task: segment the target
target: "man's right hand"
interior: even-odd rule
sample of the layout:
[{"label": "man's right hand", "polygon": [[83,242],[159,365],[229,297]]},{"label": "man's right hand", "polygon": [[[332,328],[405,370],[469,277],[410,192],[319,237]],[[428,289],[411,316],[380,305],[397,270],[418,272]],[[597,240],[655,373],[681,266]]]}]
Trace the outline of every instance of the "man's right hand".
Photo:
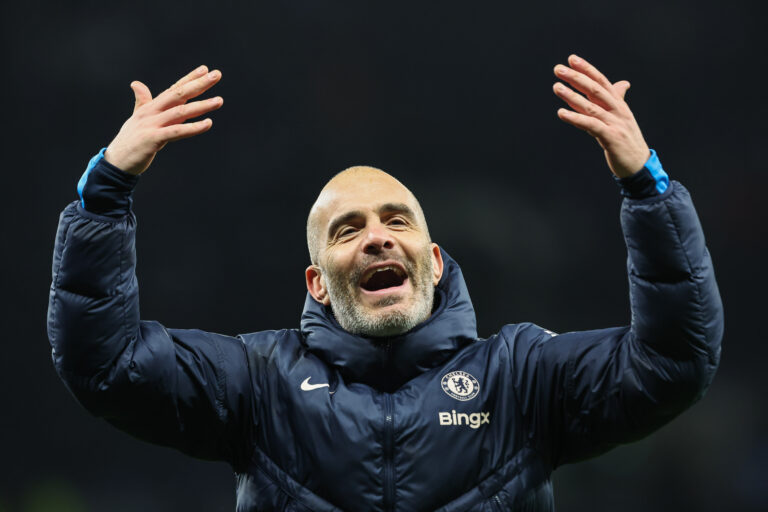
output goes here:
[{"label": "man's right hand", "polygon": [[139,175],[147,169],[158,151],[169,142],[197,135],[206,131],[212,126],[212,120],[208,118],[195,122],[185,123],[186,120],[197,117],[221,107],[224,99],[217,97],[186,103],[191,99],[200,95],[217,83],[222,77],[221,71],[215,70],[209,73],[207,66],[200,66],[153,99],[148,87],[140,81],[131,82],[131,87],[135,95],[135,107],[132,115],[123,125],[117,135],[109,145],[104,156],[109,163],[130,174]]}]

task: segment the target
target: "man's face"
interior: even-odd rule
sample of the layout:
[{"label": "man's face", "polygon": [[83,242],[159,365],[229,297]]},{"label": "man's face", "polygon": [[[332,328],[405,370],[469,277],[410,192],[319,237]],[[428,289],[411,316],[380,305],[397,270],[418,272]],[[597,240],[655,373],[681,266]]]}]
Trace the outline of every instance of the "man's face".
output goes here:
[{"label": "man's face", "polygon": [[430,244],[423,216],[413,195],[401,184],[385,173],[371,171],[336,177],[324,190],[316,205],[318,238],[317,265],[319,272],[310,276],[312,267],[307,270],[308,288],[317,300],[331,307],[341,326],[347,331],[368,336],[383,337],[402,334],[428,318],[432,310],[434,289],[442,273],[442,262],[437,244]]}]

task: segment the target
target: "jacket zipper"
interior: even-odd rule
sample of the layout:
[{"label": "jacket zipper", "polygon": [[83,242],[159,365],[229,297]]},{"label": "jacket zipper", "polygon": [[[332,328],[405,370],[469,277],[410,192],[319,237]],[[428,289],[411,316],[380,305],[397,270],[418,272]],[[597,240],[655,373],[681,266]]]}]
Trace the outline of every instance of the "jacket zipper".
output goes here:
[{"label": "jacket zipper", "polygon": [[383,477],[384,489],[384,510],[394,510],[395,493],[394,476],[394,439],[393,402],[391,394],[385,392],[385,422],[384,455],[384,473]]},{"label": "jacket zipper", "polygon": [[492,496],[492,501],[498,511],[503,512],[503,506],[500,498],[498,494],[496,494]]}]

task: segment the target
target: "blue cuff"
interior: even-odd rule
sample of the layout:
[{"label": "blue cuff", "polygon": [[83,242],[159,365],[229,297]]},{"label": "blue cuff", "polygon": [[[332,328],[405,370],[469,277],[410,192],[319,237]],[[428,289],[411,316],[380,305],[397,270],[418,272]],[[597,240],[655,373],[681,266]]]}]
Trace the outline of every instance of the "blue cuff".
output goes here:
[{"label": "blue cuff", "polygon": [[83,209],[86,209],[83,194],[89,175],[92,170],[104,157],[105,152],[107,148],[105,147],[100,150],[100,152],[91,158],[83,174],[78,182],[77,187],[77,192],[80,198]]},{"label": "blue cuff", "polygon": [[643,166],[648,169],[656,182],[656,189],[660,195],[669,187],[669,177],[663,168],[655,150],[651,149],[651,156]]},{"label": "blue cuff", "polygon": [[624,178],[614,177],[621,190],[621,194],[626,197],[637,199],[649,197],[664,193],[667,189],[669,185],[669,177],[663,169],[655,150],[651,149],[651,155],[644,165],[642,169],[631,176]]},{"label": "blue cuff", "polygon": [[106,147],[90,160],[84,173],[78,182],[77,191],[80,198],[80,207],[90,213],[113,218],[120,218],[129,213],[132,205],[132,192],[140,176],[129,174],[109,163],[104,157]]}]

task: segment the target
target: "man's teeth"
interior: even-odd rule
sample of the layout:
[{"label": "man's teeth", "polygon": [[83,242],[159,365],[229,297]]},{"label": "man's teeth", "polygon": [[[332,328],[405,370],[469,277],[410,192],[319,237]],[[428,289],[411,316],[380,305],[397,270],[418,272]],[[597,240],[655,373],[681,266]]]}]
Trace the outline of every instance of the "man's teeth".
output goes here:
[{"label": "man's teeth", "polygon": [[373,276],[374,274],[385,271],[393,271],[400,276],[402,276],[402,272],[398,267],[392,266],[384,266],[386,267],[381,267],[374,270],[368,277],[369,278]]},{"label": "man's teeth", "polygon": [[377,268],[367,273],[363,281],[365,284],[376,274],[380,272],[388,271],[392,271],[396,273],[400,278],[406,278],[405,274],[402,269],[394,265],[389,265]]}]

